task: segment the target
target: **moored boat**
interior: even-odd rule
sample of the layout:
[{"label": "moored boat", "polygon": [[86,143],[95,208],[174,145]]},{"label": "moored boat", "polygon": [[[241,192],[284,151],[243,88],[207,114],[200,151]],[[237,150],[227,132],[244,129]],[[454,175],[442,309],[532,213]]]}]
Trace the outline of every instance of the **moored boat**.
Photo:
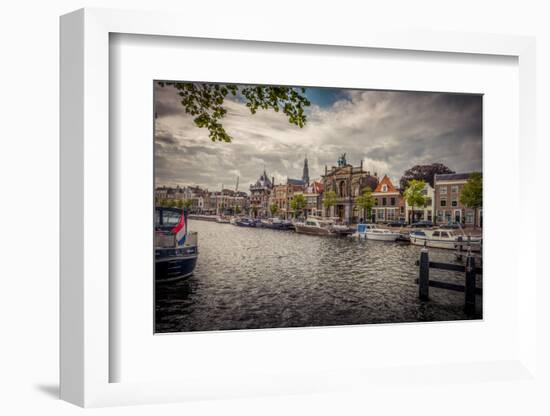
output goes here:
[{"label": "moored boat", "polygon": [[292,229],[293,227],[291,222],[280,220],[282,219],[276,218],[267,218],[269,219],[264,219],[260,221],[259,225],[264,228],[274,229],[281,230],[285,230]]},{"label": "moored boat", "polygon": [[432,230],[426,229],[410,231],[410,241],[412,244],[434,248],[451,249],[461,249],[466,250],[469,248],[473,251],[481,251],[482,243],[481,237],[470,237],[464,234],[459,234],[453,230],[436,228]]},{"label": "moored boat", "polygon": [[243,227],[256,227],[257,223],[256,220],[249,218],[245,218],[240,218],[235,221],[235,225]]},{"label": "moored boat", "polygon": [[194,273],[198,257],[198,236],[197,232],[188,231],[188,224],[186,211],[176,208],[157,207],[155,211],[155,283],[162,283],[178,280],[189,276]]},{"label": "moored boat", "polygon": [[297,233],[325,236],[335,236],[336,234],[332,228],[333,224],[332,220],[309,217],[303,222],[294,222],[294,226]]},{"label": "moored boat", "polygon": [[357,231],[353,235],[361,239],[373,240],[380,241],[396,241],[400,237],[400,233],[391,231],[387,229],[382,228],[378,228],[375,224],[357,224]]},{"label": "moored boat", "polygon": [[230,223],[230,219],[226,218],[228,217],[219,216],[216,218],[216,222],[219,223]]}]

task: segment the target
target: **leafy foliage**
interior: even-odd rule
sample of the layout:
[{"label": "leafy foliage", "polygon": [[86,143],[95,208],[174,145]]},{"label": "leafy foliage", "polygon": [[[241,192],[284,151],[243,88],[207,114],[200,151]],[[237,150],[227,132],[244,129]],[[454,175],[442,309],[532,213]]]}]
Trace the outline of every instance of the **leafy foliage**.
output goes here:
[{"label": "leafy foliage", "polygon": [[335,205],[336,205],[337,199],[337,195],[335,191],[328,191],[324,193],[323,200],[323,206],[328,209],[329,208]]},{"label": "leafy foliage", "polygon": [[369,186],[364,190],[362,195],[356,198],[356,205],[363,211],[363,217],[366,209],[367,214],[367,218],[371,218],[371,211],[375,203],[375,199],[372,195],[372,190]]},{"label": "leafy foliage", "polygon": [[474,172],[469,177],[460,194],[460,203],[465,206],[469,208],[473,208],[475,212],[475,221],[477,221],[477,210],[483,206],[483,178],[479,172]]},{"label": "leafy foliage", "polygon": [[255,114],[260,109],[264,110],[272,109],[276,112],[282,111],[288,118],[289,122],[301,128],[305,125],[307,119],[303,109],[311,104],[304,94],[306,89],[299,88],[276,86],[240,86],[233,84],[223,84],[176,82],[159,81],[160,87],[171,86],[176,89],[186,113],[195,117],[194,122],[197,127],[209,129],[209,136],[212,141],[220,141],[229,142],[233,139],[226,131],[221,121],[228,111],[223,105],[228,93],[235,97],[239,92],[244,97],[251,114]]},{"label": "leafy foliage", "polygon": [[306,199],[303,194],[298,194],[294,195],[290,202],[291,209],[294,211],[295,215],[302,212],[305,207],[306,207],[307,203]]},{"label": "leafy foliage", "polygon": [[434,179],[436,174],[450,174],[455,172],[450,169],[446,166],[440,163],[436,163],[428,165],[417,165],[405,171],[403,175],[400,180],[400,188],[405,190],[409,181],[415,179],[422,180],[427,183],[429,183],[433,188],[434,184]]},{"label": "leafy foliage", "polygon": [[469,208],[474,209],[475,214],[474,227],[475,227],[477,220],[477,210],[483,206],[483,196],[482,173],[476,172],[471,174],[467,182],[462,189],[460,197],[460,202],[465,206]]},{"label": "leafy foliage", "polygon": [[424,207],[426,203],[426,198],[423,193],[426,184],[425,180],[413,179],[408,181],[403,196],[408,205],[412,206],[412,214],[414,220],[414,211],[415,207]]},{"label": "leafy foliage", "polygon": [[279,208],[278,208],[277,204],[273,203],[270,207],[270,211],[272,216],[275,216],[278,212]]},{"label": "leafy foliage", "polygon": [[476,172],[471,174],[467,182],[464,186],[461,193],[460,198],[460,202],[467,207],[475,209],[482,207],[483,203],[483,198],[482,177],[481,173]]}]

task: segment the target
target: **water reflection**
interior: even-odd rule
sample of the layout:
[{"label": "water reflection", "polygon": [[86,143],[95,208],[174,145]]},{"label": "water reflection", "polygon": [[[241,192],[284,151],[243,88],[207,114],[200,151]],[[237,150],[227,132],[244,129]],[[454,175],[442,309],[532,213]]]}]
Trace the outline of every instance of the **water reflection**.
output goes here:
[{"label": "water reflection", "polygon": [[[462,310],[464,294],[445,290],[430,291],[431,302],[418,301],[418,288],[414,281],[418,272],[415,262],[419,255],[420,247],[404,244],[318,237],[276,230],[247,228],[196,220],[191,222],[191,229],[199,232],[200,255],[194,275],[187,279],[156,288],[156,332],[169,332],[335,325],[467,319]],[[453,262],[453,252],[435,249],[430,251],[431,260]],[[463,274],[438,271],[431,274],[444,280],[463,283]]]}]

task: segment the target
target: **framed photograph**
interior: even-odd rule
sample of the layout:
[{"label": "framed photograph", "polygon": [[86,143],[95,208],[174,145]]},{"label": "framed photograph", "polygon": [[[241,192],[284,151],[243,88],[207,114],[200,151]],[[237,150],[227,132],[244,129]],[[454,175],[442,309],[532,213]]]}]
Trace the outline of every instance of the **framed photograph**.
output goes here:
[{"label": "framed photograph", "polygon": [[[84,9],[61,17],[61,397],[82,407],[266,395],[375,390],[399,380],[400,388],[461,380],[467,383],[534,380],[536,337],[536,277],[534,253],[521,243],[535,237],[525,214],[534,195],[526,179],[534,162],[534,41],[530,38],[473,34],[385,33],[367,30],[359,39],[344,32],[328,40],[322,31],[310,31],[307,38],[270,29],[244,37],[233,35],[229,26],[210,31],[193,22],[183,27],[173,14]],[[514,240],[504,239],[502,224],[510,221],[510,211],[518,221]],[[497,197],[513,185],[521,196],[502,207]],[[514,253],[503,261],[502,252]]]}]

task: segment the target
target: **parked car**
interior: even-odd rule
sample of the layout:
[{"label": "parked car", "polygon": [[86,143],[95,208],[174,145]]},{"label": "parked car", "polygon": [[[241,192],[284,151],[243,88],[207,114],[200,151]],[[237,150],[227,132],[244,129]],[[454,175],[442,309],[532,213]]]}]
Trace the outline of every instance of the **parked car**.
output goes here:
[{"label": "parked car", "polygon": [[428,221],[422,220],[424,221],[418,221],[414,223],[411,224],[411,227],[418,228],[429,228],[434,226],[432,225],[434,225],[432,221]]},{"label": "parked car", "polygon": [[393,221],[388,223],[388,226],[393,227],[401,227],[406,226],[406,224],[405,220],[401,219],[399,220]]}]

